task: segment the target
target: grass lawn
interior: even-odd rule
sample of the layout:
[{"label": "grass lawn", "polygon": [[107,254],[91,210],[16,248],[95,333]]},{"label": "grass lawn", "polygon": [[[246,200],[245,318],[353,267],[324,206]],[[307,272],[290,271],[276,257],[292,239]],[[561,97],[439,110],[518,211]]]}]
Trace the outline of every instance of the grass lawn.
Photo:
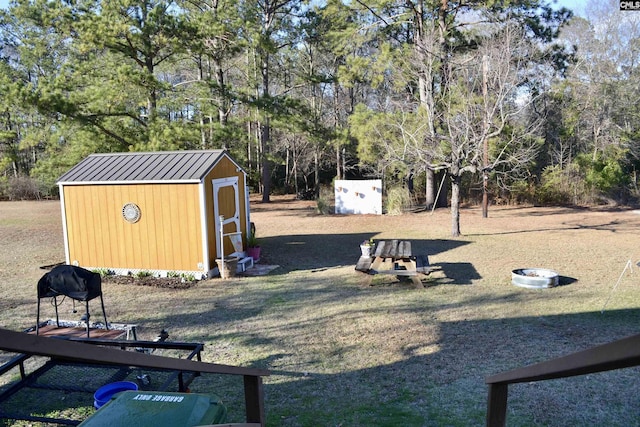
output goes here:
[{"label": "grass lawn", "polygon": [[[316,215],[313,203],[280,197],[270,204],[252,203],[252,216],[262,248],[262,263],[280,266],[267,276],[205,280],[187,289],[159,288],[106,281],[102,287],[109,321],[138,324],[139,339],[152,339],[163,328],[169,331],[170,340],[205,342],[203,361],[266,368],[273,374],[265,379],[265,404],[268,426],[479,426],[485,423],[487,388],[483,380],[489,375],[571,353],[639,332],[640,258],[640,214],[631,210],[522,207],[490,207],[489,218],[482,219],[479,206],[461,210],[462,238],[451,239],[449,210],[392,216],[366,216]],[[640,426],[639,370],[634,368],[576,378],[515,385],[509,388],[508,426]],[[38,267],[64,261],[59,201],[0,203],[0,327],[18,331],[34,324],[36,311],[36,282],[44,272]],[[359,254],[359,243],[367,239],[411,239],[414,252],[427,253],[432,264],[440,269],[424,281],[426,289],[417,289],[390,276],[370,278],[353,270]],[[242,378],[204,377],[193,382],[193,392],[213,392],[220,396],[228,407],[230,423],[243,421]],[[512,286],[511,270],[528,267],[550,268],[561,274],[561,286],[540,291]],[[629,259],[634,264],[612,292]],[[53,307],[44,307],[44,315],[53,316]],[[63,311],[60,317],[72,319],[72,313]]]}]

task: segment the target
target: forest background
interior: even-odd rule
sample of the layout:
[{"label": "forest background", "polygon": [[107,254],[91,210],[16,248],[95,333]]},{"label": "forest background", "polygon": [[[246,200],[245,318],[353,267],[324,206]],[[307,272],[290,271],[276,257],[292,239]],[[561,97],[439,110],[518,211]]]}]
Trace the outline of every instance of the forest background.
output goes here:
[{"label": "forest background", "polygon": [[252,187],[267,203],[272,193],[306,193],[318,198],[321,185],[336,179],[367,177],[384,178],[386,194],[408,193],[408,199],[429,206],[450,203],[453,211],[463,202],[560,204],[631,203],[637,200],[640,145],[640,12],[619,11],[619,1],[589,2],[579,15],[538,0],[467,1],[397,0],[231,0],[13,0],[0,14],[0,199],[57,197],[56,179],[87,155],[101,152],[226,149],[247,169]]}]

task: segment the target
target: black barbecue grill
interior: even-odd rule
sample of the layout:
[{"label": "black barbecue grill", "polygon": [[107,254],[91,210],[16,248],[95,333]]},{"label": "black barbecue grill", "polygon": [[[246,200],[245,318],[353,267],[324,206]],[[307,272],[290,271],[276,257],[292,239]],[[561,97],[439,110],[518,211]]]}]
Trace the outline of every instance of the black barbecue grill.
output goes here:
[{"label": "black barbecue grill", "polygon": [[37,288],[37,294],[38,298],[37,309],[36,334],[39,332],[40,316],[40,300],[43,298],[53,298],[53,304],[55,308],[56,319],[56,323],[59,328],[60,324],[58,310],[58,297],[68,297],[75,301],[84,301],[86,311],[84,317],[86,323],[87,337],[89,337],[90,327],[89,301],[99,297],[104,318],[105,328],[108,329],[107,319],[102,296],[101,281],[101,276],[98,274],[77,266],[69,265],[60,265],[55,267],[38,281]]}]

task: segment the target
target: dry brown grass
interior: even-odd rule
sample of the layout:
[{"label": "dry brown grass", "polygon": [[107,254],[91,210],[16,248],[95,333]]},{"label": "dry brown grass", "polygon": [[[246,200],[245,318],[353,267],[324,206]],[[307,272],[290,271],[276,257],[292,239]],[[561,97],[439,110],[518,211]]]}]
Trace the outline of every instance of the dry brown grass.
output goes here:
[{"label": "dry brown grass", "polygon": [[[485,376],[569,353],[639,332],[638,275],[640,215],[630,210],[517,207],[493,207],[485,220],[479,208],[462,209],[462,238],[450,239],[450,212],[443,210],[397,216],[317,216],[314,203],[278,198],[272,204],[253,203],[252,215],[263,250],[263,262],[281,266],[265,277],[206,280],[188,289],[155,288],[109,282],[104,284],[105,302],[110,321],[137,323],[141,338],[153,338],[161,328],[168,329],[173,340],[205,342],[206,361],[269,368],[274,374],[265,380],[266,408],[269,426],[362,426],[367,425],[462,426],[483,425],[486,401]],[[1,202],[0,207],[0,327],[19,331],[35,321],[35,284],[44,271],[38,267],[64,260],[59,202]],[[542,425],[640,425],[636,368],[578,378],[510,387],[509,426]],[[441,268],[426,281],[427,288],[418,290],[391,277],[374,277],[370,287],[366,277],[354,271],[360,242],[371,237],[411,239],[415,250],[428,253],[432,264]],[[529,290],[511,286],[511,269],[543,266],[560,272],[563,286],[545,290]],[[204,377],[193,386],[213,390],[227,401],[232,421],[242,418],[240,390],[230,381]],[[629,259],[634,263],[633,274],[626,273],[614,293],[610,293]],[[600,311],[611,294],[604,315]]]}]

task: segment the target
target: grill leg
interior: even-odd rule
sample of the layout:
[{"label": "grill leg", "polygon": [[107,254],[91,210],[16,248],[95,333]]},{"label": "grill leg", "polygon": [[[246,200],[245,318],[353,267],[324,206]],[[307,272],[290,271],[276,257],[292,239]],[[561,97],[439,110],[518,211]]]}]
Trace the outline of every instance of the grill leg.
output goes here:
[{"label": "grill leg", "polygon": [[85,301],[86,311],[86,324],[87,338],[89,338],[90,334],[90,321],[89,306],[89,302],[87,301]]},{"label": "grill leg", "polygon": [[58,306],[57,299],[57,298],[58,297],[54,296],[54,304],[56,316],[56,323],[57,327],[60,327],[59,322]]},{"label": "grill leg", "polygon": [[40,310],[40,299],[38,296],[37,305],[37,311],[36,330],[36,335],[40,334],[39,333],[39,328]]},{"label": "grill leg", "polygon": [[101,294],[100,296],[100,300],[103,314],[105,325],[105,329],[108,330],[108,323],[105,308],[103,298]]}]

